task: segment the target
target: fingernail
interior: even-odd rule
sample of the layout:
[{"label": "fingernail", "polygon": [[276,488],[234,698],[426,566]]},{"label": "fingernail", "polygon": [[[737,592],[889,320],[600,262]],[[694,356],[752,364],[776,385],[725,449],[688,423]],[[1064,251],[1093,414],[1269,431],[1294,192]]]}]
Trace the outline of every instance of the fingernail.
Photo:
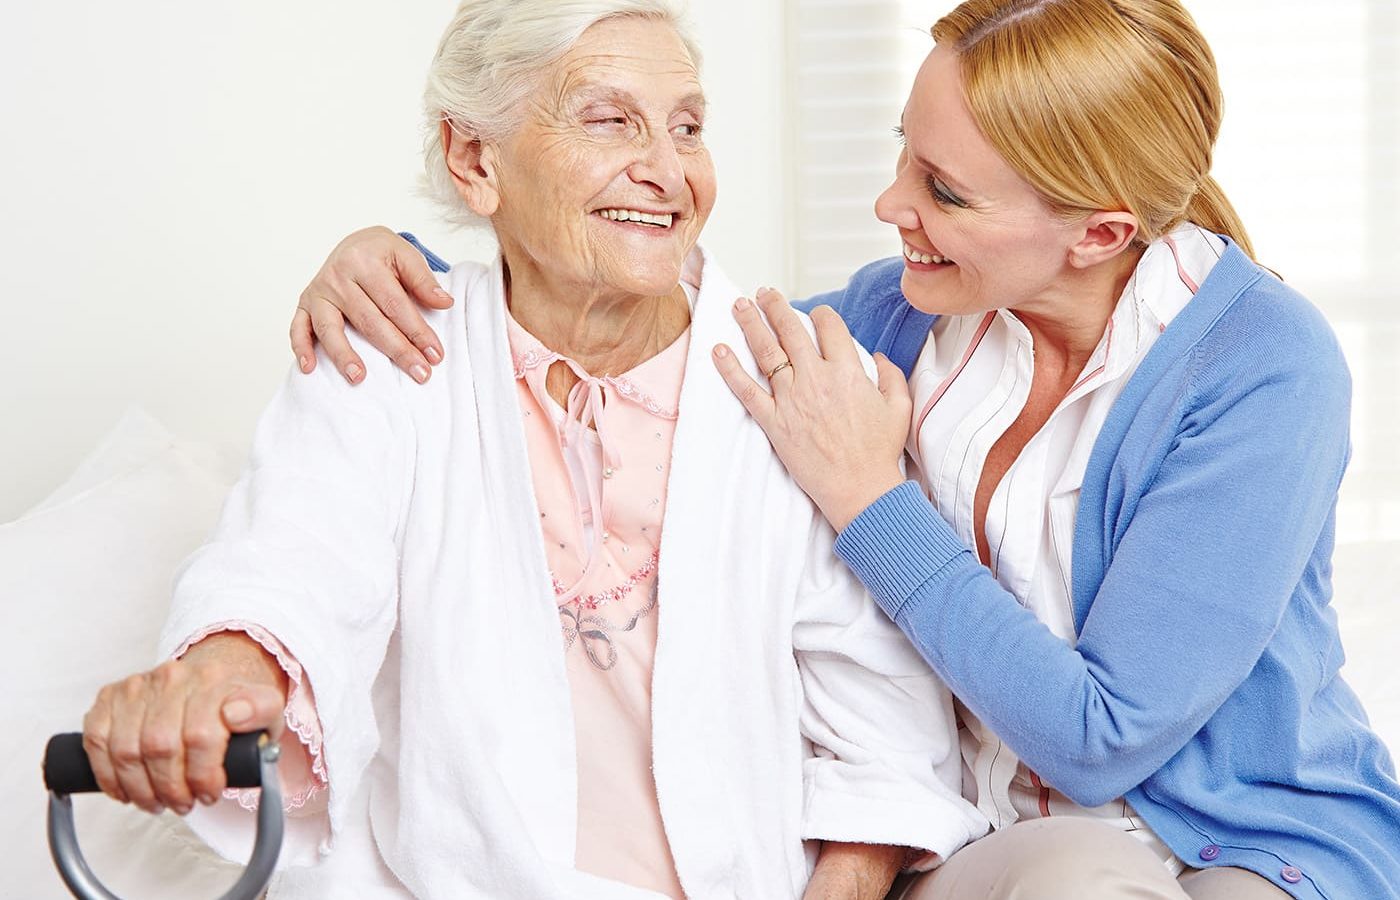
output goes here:
[{"label": "fingernail", "polygon": [[307,371],[309,367],[309,359],[305,356],[301,356],[298,361],[300,367],[303,372]]},{"label": "fingernail", "polygon": [[451,302],[453,300],[452,295],[442,288],[438,288],[434,291],[440,299]]},{"label": "fingernail", "polygon": [[441,362],[442,356],[436,347],[428,346],[423,352],[429,363],[435,365]]},{"label": "fingernail", "polygon": [[713,352],[716,358],[722,359],[728,357],[729,351],[726,346],[720,345],[715,348]]},{"label": "fingernail", "polygon": [[740,297],[733,306],[736,311],[743,311],[748,309],[750,305],[750,301],[746,298]]},{"label": "fingernail", "polygon": [[346,377],[353,382],[358,380],[363,373],[363,371],[360,365],[355,363],[351,363],[346,368]]},{"label": "fingernail", "polygon": [[225,704],[222,711],[226,723],[231,726],[241,725],[248,721],[253,715],[252,705],[246,700],[238,699]]},{"label": "fingernail", "polygon": [[162,805],[156,805],[150,809],[150,814],[159,816],[165,812],[165,807]]},{"label": "fingernail", "polygon": [[411,376],[420,384],[425,383],[429,375],[427,368],[420,364],[414,364],[410,370]]},{"label": "fingernail", "polygon": [[181,804],[172,808],[177,815],[182,816],[182,817],[188,815],[192,808],[191,804]]},{"label": "fingernail", "polygon": [[202,794],[198,799],[203,804],[207,806],[211,806],[215,804],[216,800],[214,796],[207,794]]}]

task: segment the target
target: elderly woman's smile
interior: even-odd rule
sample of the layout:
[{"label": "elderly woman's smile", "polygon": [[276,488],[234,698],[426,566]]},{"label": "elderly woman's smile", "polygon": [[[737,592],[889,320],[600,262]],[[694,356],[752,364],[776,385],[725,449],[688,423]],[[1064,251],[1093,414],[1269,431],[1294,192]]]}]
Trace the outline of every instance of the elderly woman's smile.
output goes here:
[{"label": "elderly woman's smile", "polygon": [[545,72],[514,132],[497,143],[462,140],[459,134],[449,138],[449,161],[465,198],[475,211],[491,219],[514,284],[526,283],[556,297],[562,292],[605,298],[656,298],[676,292],[685,259],[695,245],[716,198],[713,165],[702,140],[705,101],[694,60],[671,25],[652,19],[628,17],[603,20],[589,28],[565,56]]}]

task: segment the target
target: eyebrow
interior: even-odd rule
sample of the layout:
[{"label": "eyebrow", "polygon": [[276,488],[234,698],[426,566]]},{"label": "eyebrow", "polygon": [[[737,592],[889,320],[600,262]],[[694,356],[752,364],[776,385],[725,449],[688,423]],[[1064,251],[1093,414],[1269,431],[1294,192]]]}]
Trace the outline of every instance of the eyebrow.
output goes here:
[{"label": "eyebrow", "polygon": [[[593,83],[583,83],[568,90],[565,95],[566,101],[574,103],[595,100],[612,100],[628,106],[638,107],[642,105],[635,96],[626,90],[609,85]],[[707,108],[707,100],[702,92],[696,91],[682,97],[675,106],[676,110],[690,109],[703,114]]]},{"label": "eyebrow", "polygon": [[900,132],[905,135],[905,145],[914,161],[922,167],[929,170],[938,176],[959,194],[962,199],[967,199],[968,196],[975,196],[977,192],[968,189],[964,183],[945,169],[918,154],[908,145],[907,136],[903,128],[903,118],[901,115],[900,126]]}]

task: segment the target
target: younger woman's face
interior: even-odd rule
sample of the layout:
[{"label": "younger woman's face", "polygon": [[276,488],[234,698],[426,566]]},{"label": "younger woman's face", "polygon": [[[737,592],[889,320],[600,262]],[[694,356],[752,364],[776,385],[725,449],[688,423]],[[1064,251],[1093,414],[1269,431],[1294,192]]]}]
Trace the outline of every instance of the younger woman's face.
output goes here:
[{"label": "younger woman's face", "polygon": [[876,201],[876,216],[899,228],[905,260],[901,291],[913,306],[926,312],[955,315],[1034,305],[1037,298],[1050,294],[1057,281],[1069,273],[1068,251],[1074,240],[1074,226],[1056,213],[1002,157],[979,130],[964,99],[957,54],[936,46],[920,68],[901,120],[903,147],[893,182]]}]

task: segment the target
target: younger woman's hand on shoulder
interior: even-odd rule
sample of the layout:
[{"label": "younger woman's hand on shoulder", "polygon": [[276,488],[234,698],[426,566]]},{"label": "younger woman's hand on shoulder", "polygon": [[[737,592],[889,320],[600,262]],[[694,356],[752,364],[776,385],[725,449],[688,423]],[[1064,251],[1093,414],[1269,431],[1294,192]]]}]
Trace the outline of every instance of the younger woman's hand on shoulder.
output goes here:
[{"label": "younger woman's hand on shoulder", "polygon": [[818,342],[814,343],[800,318],[778,291],[762,289],[754,302],[741,297],[733,309],[760,372],[767,376],[769,392],[743,370],[732,349],[722,344],[714,349],[715,363],[727,384],[766,433],[777,454],[801,487],[809,494],[835,529],[840,531],[868,505],[905,480],[900,465],[911,419],[912,401],[902,372],[879,353],[875,356],[879,383],[871,381],[843,319],[830,307],[819,307],[810,314]]},{"label": "younger woman's hand on shoulder", "polygon": [[315,342],[320,341],[336,369],[353,385],[365,378],[365,366],[344,335],[347,323],[420,384],[430,377],[431,367],[443,359],[442,343],[424,320],[417,306],[442,309],[452,306],[452,296],[441,288],[422,254],[406,240],[386,227],[376,226],[352,233],[338,244],[301,295],[290,328],[291,345],[301,371],[309,374],[316,366]]}]

